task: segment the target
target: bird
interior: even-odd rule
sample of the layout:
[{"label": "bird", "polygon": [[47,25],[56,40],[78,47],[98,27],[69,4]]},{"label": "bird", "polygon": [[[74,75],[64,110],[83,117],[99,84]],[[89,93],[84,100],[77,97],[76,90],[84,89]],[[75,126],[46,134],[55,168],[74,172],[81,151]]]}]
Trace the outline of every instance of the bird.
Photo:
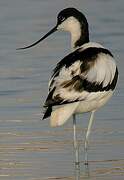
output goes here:
[{"label": "bird", "polygon": [[76,114],[81,113],[90,113],[90,117],[86,133],[84,145],[85,159],[85,165],[88,165],[88,154],[89,136],[91,132],[91,128],[93,123],[94,117],[95,112],[104,105],[112,96],[116,86],[118,78],[118,70],[115,59],[112,53],[106,48],[102,45],[98,43],[90,41],[89,34],[89,25],[87,19],[83,13],[75,8],[70,7],[60,11],[57,17],[57,24],[44,36],[34,43],[28,46],[23,47],[17,49],[27,49],[32,47],[42,41],[50,35],[56,31],[60,30],[70,32],[71,36],[71,47],[72,49],[70,53],[58,62],[52,73],[51,78],[49,82],[48,95],[44,104],[45,111],[43,119],[50,117],[50,123],[52,127],[62,126],[72,115],[73,119],[73,135],[75,154],[75,164],[79,165],[79,149],[77,140],[76,123]]}]

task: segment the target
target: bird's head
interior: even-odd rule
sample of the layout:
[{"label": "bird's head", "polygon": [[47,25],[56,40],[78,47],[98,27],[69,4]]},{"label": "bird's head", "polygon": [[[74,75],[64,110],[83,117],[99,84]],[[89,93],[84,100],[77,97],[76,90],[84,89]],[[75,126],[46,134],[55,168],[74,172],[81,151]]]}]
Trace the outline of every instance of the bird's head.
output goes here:
[{"label": "bird's head", "polygon": [[87,21],[85,17],[81,12],[74,8],[67,8],[63,10],[58,14],[57,19],[57,28],[58,30],[62,30],[71,32],[74,27],[75,29],[78,25],[78,28],[83,28],[83,26],[88,26],[88,25]]},{"label": "bird's head", "polygon": [[71,33],[72,37],[74,37],[77,42],[82,38],[80,37],[84,35],[88,35],[88,39],[89,41],[88,26],[87,19],[85,17],[81,12],[74,8],[67,8],[63,10],[58,14],[57,19],[57,23],[55,27],[50,30],[47,34],[40,39],[34,43],[28,46],[21,48],[17,48],[20,49],[26,49],[30,48],[34,46],[40,42],[45,39],[50,35],[56,31],[58,30],[67,31]]}]

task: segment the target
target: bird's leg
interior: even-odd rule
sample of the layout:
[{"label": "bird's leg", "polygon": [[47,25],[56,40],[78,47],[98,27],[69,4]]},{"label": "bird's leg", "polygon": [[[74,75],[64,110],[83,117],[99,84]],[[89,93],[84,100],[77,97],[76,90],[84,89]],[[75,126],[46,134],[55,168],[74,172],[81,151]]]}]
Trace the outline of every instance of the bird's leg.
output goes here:
[{"label": "bird's leg", "polygon": [[80,165],[79,158],[79,149],[77,140],[76,127],[76,118],[74,114],[73,117],[73,134],[74,132],[73,137],[74,148],[75,156],[75,167],[78,168],[79,168],[79,163]]},{"label": "bird's leg", "polygon": [[88,165],[88,143],[89,137],[91,130],[92,124],[94,119],[94,115],[95,111],[92,111],[89,121],[89,122],[86,134],[85,139],[84,149],[85,157],[85,163],[83,164]]}]

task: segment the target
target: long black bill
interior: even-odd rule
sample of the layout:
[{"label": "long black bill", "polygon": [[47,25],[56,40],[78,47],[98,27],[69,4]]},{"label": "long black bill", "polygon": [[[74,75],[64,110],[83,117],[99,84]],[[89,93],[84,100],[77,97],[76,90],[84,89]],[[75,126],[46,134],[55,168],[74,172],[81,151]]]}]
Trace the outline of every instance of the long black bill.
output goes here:
[{"label": "long black bill", "polygon": [[48,36],[56,31],[57,31],[57,26],[56,26],[45,35],[40,39],[34,43],[28,46],[27,46],[20,48],[15,49],[17,50],[22,50],[30,48],[41,42],[43,40],[48,37]]}]

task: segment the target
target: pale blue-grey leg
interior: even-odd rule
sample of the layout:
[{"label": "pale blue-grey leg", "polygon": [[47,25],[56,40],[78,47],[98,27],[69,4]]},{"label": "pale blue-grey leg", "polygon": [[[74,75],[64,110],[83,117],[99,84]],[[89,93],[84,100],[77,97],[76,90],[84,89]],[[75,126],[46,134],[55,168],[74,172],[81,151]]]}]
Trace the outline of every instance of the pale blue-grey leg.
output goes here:
[{"label": "pale blue-grey leg", "polygon": [[89,122],[86,134],[85,139],[84,149],[85,155],[85,165],[88,165],[88,144],[89,136],[91,132],[91,128],[93,123],[94,117],[94,115],[95,111],[92,111],[89,121]]},{"label": "pale blue-grey leg", "polygon": [[74,146],[75,160],[75,167],[78,168],[79,168],[80,163],[79,160],[79,148],[77,139],[76,128],[76,118],[74,114],[73,116],[73,138]]}]

